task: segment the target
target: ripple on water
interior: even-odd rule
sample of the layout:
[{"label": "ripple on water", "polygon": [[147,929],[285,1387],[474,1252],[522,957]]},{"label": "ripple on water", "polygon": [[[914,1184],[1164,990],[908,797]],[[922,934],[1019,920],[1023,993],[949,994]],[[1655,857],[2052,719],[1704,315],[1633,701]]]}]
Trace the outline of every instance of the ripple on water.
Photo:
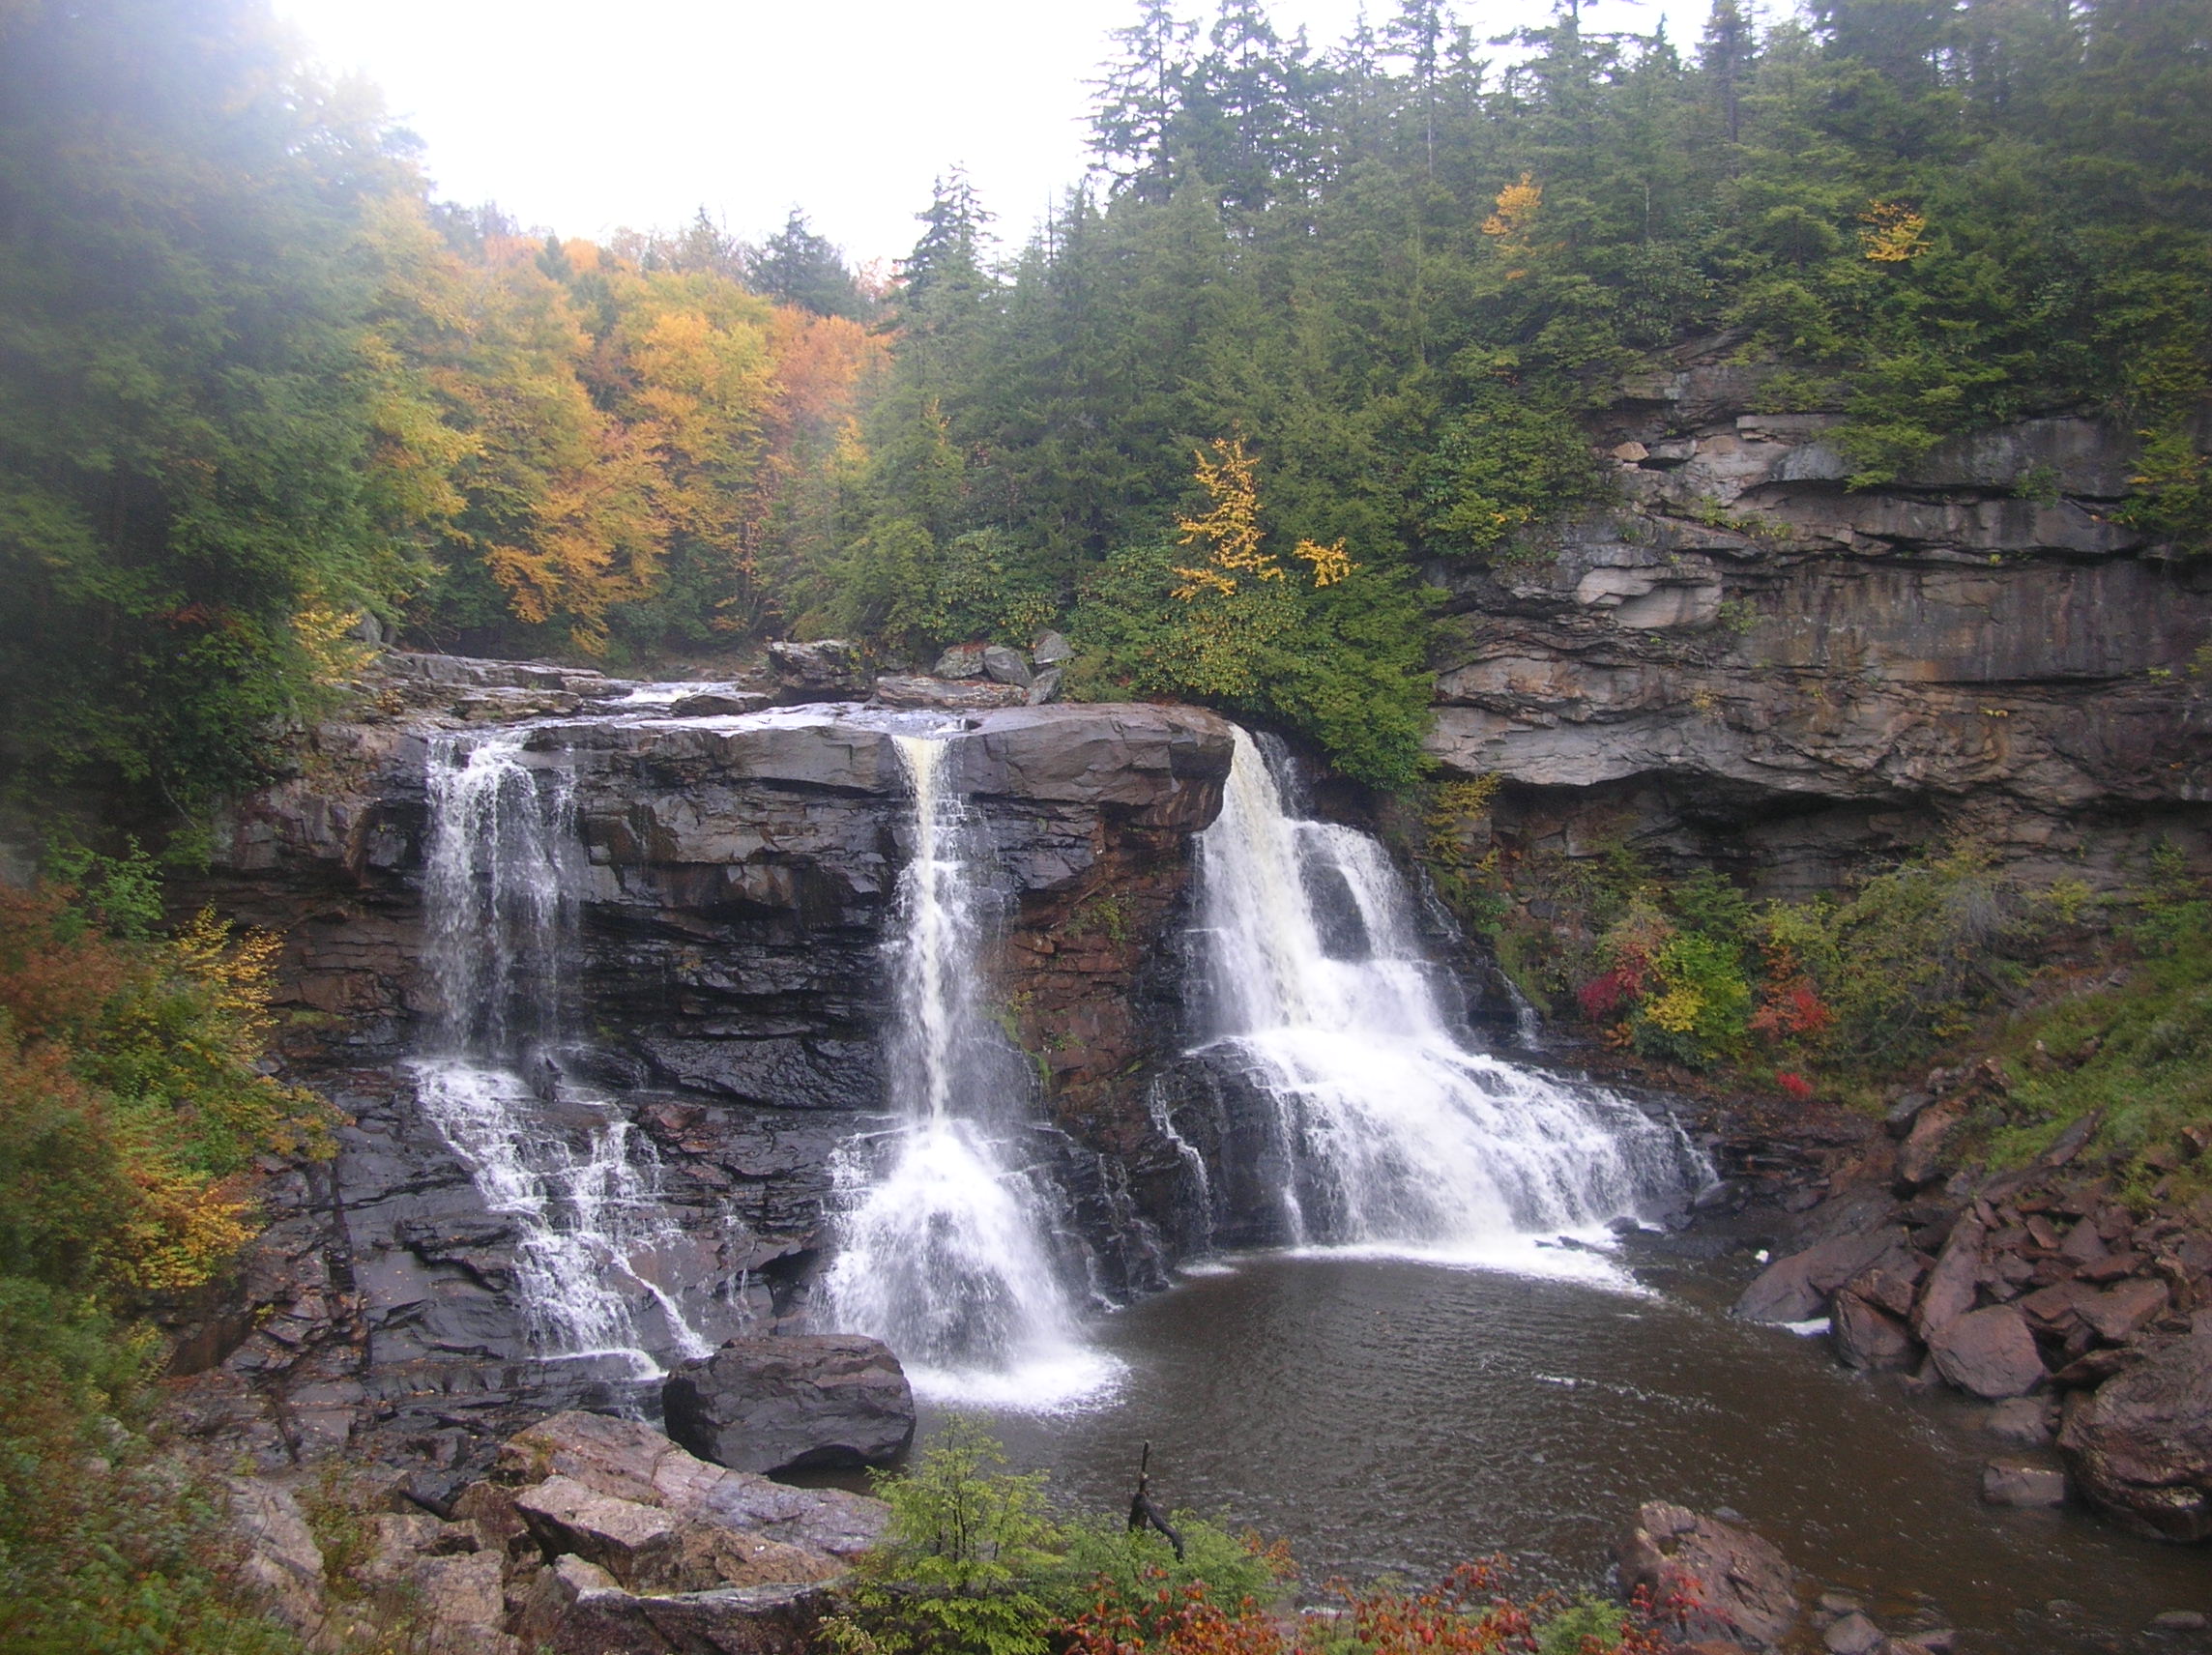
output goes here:
[{"label": "ripple on water", "polygon": [[[1094,1324],[1094,1348],[1123,1370],[1079,1407],[1057,1411],[968,1395],[957,1405],[984,1414],[1019,1467],[1048,1467],[1062,1495],[1097,1510],[1124,1508],[1142,1443],[1150,1439],[1156,1495],[1291,1542],[1310,1585],[1336,1574],[1433,1577],[1462,1558],[1505,1553],[1527,1583],[1587,1589],[1604,1576],[1612,1542],[1642,1500],[1666,1497],[1704,1510],[1731,1506],[1822,1582],[1867,1593],[1893,1623],[1924,1593],[1926,1611],[1967,1634],[1966,1651],[2087,1651],[2163,1610],[2211,1608],[2203,1553],[2140,1540],[2089,1514],[1994,1510],[1977,1500],[1979,1466],[2002,1445],[1969,1429],[1967,1409],[1943,1402],[1906,1403],[1893,1384],[1845,1373],[1819,1342],[1728,1320],[1731,1265],[1672,1266],[1632,1298],[1608,1282],[1499,1266],[1443,1268],[1407,1258],[1339,1252],[1246,1256],[1185,1271],[1180,1287]],[[2088,1616],[2061,1625],[2040,1611],[2055,1596],[2085,1605]],[[1617,1259],[1562,1251],[1626,1276]],[[930,1399],[924,1426],[948,1410]]]}]

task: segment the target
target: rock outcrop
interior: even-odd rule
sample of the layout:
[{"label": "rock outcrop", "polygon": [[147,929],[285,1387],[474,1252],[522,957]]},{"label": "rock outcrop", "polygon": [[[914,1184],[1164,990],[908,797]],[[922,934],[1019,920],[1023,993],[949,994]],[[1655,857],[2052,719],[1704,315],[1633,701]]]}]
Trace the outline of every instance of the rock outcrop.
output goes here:
[{"label": "rock outcrop", "polygon": [[2125,422],[2087,415],[2038,419],[1945,443],[1895,483],[1854,492],[1830,435],[1839,414],[1764,412],[1763,369],[1728,363],[1720,340],[1684,350],[1678,370],[1636,376],[1589,424],[1594,446],[1611,456],[1614,501],[1485,571],[1438,567],[1454,595],[1430,751],[1451,770],[1504,777],[1492,823],[1509,843],[1565,848],[1620,832],[1659,858],[1727,868],[1779,893],[1826,886],[1857,855],[1919,842],[1948,824],[1968,826],[2016,860],[2110,855],[2113,846],[2183,824],[2201,833],[2212,762],[2187,663],[2212,628],[2212,573],[2117,521],[2112,508],[2129,489],[2137,440]]},{"label": "rock outcrop", "polygon": [[569,1411],[544,1419],[502,1445],[490,1472],[451,1492],[443,1516],[423,1510],[406,1484],[358,1466],[336,1481],[318,1473],[311,1490],[343,1545],[326,1555],[300,1509],[304,1472],[229,1480],[233,1520],[246,1545],[246,1577],[265,1588],[273,1614],[308,1638],[310,1647],[402,1647],[460,1655],[516,1655],[547,1649],[577,1655],[646,1655],[708,1650],[744,1655],[798,1655],[857,1557],[882,1536],[889,1512],[883,1502],[834,1490],[799,1490],[696,1460],[647,1425],[606,1416]]}]

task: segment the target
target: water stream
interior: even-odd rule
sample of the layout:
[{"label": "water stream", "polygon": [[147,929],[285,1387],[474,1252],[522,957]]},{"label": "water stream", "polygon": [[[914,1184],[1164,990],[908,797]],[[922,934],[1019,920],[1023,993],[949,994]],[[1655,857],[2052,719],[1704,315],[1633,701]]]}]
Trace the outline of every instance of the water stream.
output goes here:
[{"label": "water stream", "polygon": [[898,1007],[888,1054],[895,1118],[889,1129],[848,1145],[836,1163],[838,1254],[824,1283],[824,1324],[881,1337],[898,1352],[918,1390],[979,1402],[1021,1398],[1045,1407],[1095,1389],[1114,1370],[1087,1349],[1052,1246],[1059,1201],[1028,1144],[1033,1079],[1027,1060],[989,1017],[976,972],[986,940],[988,850],[979,821],[956,784],[954,747],[941,737],[899,733],[893,738],[911,791],[911,853],[899,880],[893,967]]},{"label": "water stream", "polygon": [[1293,1244],[1366,1245],[1451,1259],[1537,1262],[1534,1237],[1601,1230],[1607,1221],[1677,1207],[1710,1174],[1674,1128],[1601,1089],[1574,1088],[1471,1049],[1445,972],[1426,956],[1409,888],[1377,840],[1349,827],[1295,817],[1285,805],[1286,784],[1250,737],[1239,730],[1221,814],[1200,838],[1205,993],[1213,1040],[1201,1054],[1242,1069],[1269,1101],[1284,1176],[1277,1190],[1283,1236]]},{"label": "water stream", "polygon": [[[655,1256],[680,1249],[683,1240],[663,1204],[653,1147],[601,1098],[572,1087],[559,1062],[565,958],[571,944],[580,872],[571,776],[561,764],[530,764],[525,728],[478,737],[439,736],[431,741],[427,776],[431,827],[425,865],[426,960],[440,1004],[433,1047],[412,1065],[422,1110],[468,1171],[486,1207],[515,1226],[515,1283],[537,1356],[618,1356],[642,1379],[659,1376],[658,1352],[700,1356],[712,1349],[660,1280]],[[553,1119],[555,1103],[571,1122],[581,1117],[583,1142]]]}]

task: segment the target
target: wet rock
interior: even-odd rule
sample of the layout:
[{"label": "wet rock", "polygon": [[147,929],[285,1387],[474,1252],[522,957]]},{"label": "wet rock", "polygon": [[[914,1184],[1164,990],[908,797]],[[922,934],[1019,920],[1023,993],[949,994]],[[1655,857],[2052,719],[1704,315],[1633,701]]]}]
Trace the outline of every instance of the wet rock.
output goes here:
[{"label": "wet rock", "polygon": [[1848,1292],[1837,1293],[1832,1306],[1832,1338],[1839,1356],[1848,1366],[1864,1371],[1908,1371],[1919,1364],[1920,1348],[1902,1319]]},{"label": "wet rock", "polygon": [[982,658],[983,672],[992,680],[1003,684],[1017,686],[1026,690],[1033,682],[1032,668],[1019,651],[1001,645],[993,645],[985,648]]},{"label": "wet rock", "polygon": [[1899,1232],[1886,1228],[1872,1232],[1835,1236],[1772,1263],[1743,1291],[1732,1313],[1742,1320],[1770,1322],[1801,1321],[1819,1315],[1826,1305],[1830,1293],[1900,1243]]},{"label": "wet rock", "polygon": [[741,716],[757,711],[771,704],[771,697],[764,692],[715,689],[686,694],[670,704],[669,716],[680,719]]},{"label": "wet rock", "polygon": [[1753,1532],[1666,1502],[1649,1502],[1640,1509],[1635,1527],[1615,1551],[1624,1591],[1647,1590],[1656,1603],[1681,1598],[1692,1605],[1683,1621],[1683,1635],[1690,1640],[1724,1639],[1758,1649],[1772,1648],[1785,1638],[1798,1619],[1791,1568],[1777,1548]]},{"label": "wet rock", "polygon": [[1981,1497],[1989,1504],[2017,1507],[2053,1507],[2065,1503],[2067,1484],[2064,1472],[2052,1467],[2015,1462],[1991,1462],[1985,1466],[1981,1480]]},{"label": "wet rock", "polygon": [[1995,1403],[1983,1417],[1982,1430],[2003,1440],[2037,1447],[2048,1446],[2055,1436],[2054,1409],[2048,1402],[2036,1398],[2021,1397]]},{"label": "wet rock", "polygon": [[2098,1504],[2165,1538],[2185,1541],[2212,1539],[2212,1331],[2200,1329],[2105,1382],[2084,1401],[2072,1401],[2057,1442],[2083,1493]]},{"label": "wet rock", "polygon": [[2151,1629],[2166,1632],[2177,1632],[2204,1630],[2208,1624],[2208,1617],[2199,1611],[2168,1611],[2153,1616],[2150,1622]]},{"label": "wet rock", "polygon": [[1029,692],[1019,687],[977,679],[887,675],[875,680],[873,700],[880,705],[895,709],[940,709],[951,711],[980,711],[1023,705],[1029,701]]},{"label": "wet rock", "polygon": [[670,1437],[699,1457],[739,1470],[767,1471],[886,1464],[911,1443],[916,1418],[912,1391],[897,1359],[882,1342],[853,1334],[732,1339],[711,1356],[680,1363],[663,1383],[662,1400]]},{"label": "wet rock", "polygon": [[1925,1267],[1914,1255],[1890,1255],[1848,1282],[1844,1290],[1901,1320],[1908,1320],[1917,1297],[1917,1284],[1925,1273]]},{"label": "wet rock", "polygon": [[1932,1334],[1928,1344],[1937,1369],[1951,1384],[1992,1401],[2023,1395],[2045,1378],[2047,1373],[2025,1320],[2016,1305],[1998,1305],[1962,1315]]},{"label": "wet rock", "polygon": [[807,643],[779,642],[769,645],[769,664],[777,687],[777,699],[789,702],[854,700],[865,697],[869,688],[863,653],[858,646],[842,640],[821,640]]},{"label": "wet rock", "polygon": [[1822,1644],[1833,1655],[1873,1655],[1884,1641],[1884,1636],[1877,1625],[1862,1612],[1852,1611],[1841,1617],[1823,1631]]},{"label": "wet rock", "polygon": [[943,652],[930,671],[939,680],[971,680],[983,676],[985,647],[979,644],[953,645]]}]

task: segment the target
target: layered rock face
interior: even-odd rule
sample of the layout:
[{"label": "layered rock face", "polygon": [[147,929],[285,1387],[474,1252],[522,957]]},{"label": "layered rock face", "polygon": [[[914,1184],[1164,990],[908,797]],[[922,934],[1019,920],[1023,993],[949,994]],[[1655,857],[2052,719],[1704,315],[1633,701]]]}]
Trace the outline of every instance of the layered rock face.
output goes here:
[{"label": "layered rock face", "polygon": [[[285,933],[279,1052],[346,1114],[335,1159],[272,1175],[272,1227],[234,1303],[190,1307],[178,1371],[193,1375],[191,1415],[207,1433],[243,1436],[269,1461],[318,1451],[375,1422],[417,1437],[512,1428],[516,1404],[602,1406],[624,1393],[631,1369],[607,1358],[546,1363],[517,1286],[532,1241],[529,1214],[489,1208],[468,1158],[424,1109],[418,1057],[441,1010],[424,924],[433,742],[480,724],[521,730],[519,763],[558,773],[579,856],[542,1072],[516,1076],[556,1164],[583,1171],[619,1124],[625,1168],[657,1226],[630,1297],[654,1330],[662,1294],[708,1346],[800,1311],[820,1249],[833,1150],[886,1108],[882,1034],[891,1007],[886,940],[914,825],[889,714],[848,704],[676,718],[678,695],[544,668],[399,656],[371,684],[361,714],[317,730],[301,774],[241,803],[221,827],[213,872],[183,898]],[[1137,1071],[1175,1050],[1177,960],[1194,836],[1217,814],[1232,735],[1213,714],[1181,708],[1026,706],[968,715],[912,714],[950,733],[957,782],[986,826],[1004,922],[975,965],[1040,1070],[1039,1153],[1064,1187],[1093,1283],[1113,1294],[1162,1281],[1173,1229],[1127,1168],[1177,1159],[1150,1126]]]},{"label": "layered rock face", "polygon": [[1452,770],[1503,776],[1495,825],[1517,840],[1574,852],[1619,835],[1665,859],[1726,867],[1776,892],[1821,886],[1856,855],[1918,842],[1950,824],[1967,826],[2016,860],[2067,857],[2152,832],[2200,833],[2212,769],[2190,660],[2212,633],[2212,574],[2111,519],[2135,462],[2135,438],[2116,421],[2045,418],[1946,443],[1896,484],[1855,492],[1829,435],[1838,415],[1759,413],[1764,371],[1685,353],[1681,369],[1628,380],[1590,434],[1611,459],[1615,504],[1569,525],[1541,555],[1490,571],[1434,570],[1455,593],[1431,751]]}]

